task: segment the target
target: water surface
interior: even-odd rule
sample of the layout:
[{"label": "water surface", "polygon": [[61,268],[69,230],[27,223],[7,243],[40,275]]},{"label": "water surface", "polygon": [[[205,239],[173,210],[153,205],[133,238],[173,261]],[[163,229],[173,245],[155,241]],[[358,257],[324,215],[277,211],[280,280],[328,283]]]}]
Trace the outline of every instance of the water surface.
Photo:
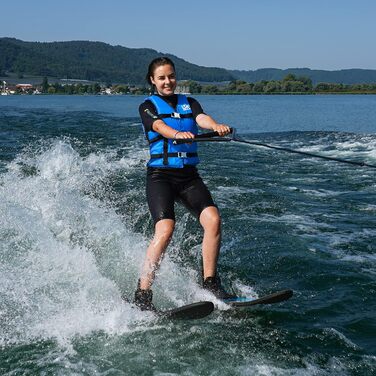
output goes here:
[{"label": "water surface", "polygon": [[[223,221],[223,242],[220,271],[227,286],[242,294],[257,296],[279,289],[292,288],[296,293],[289,302],[255,309],[230,310],[200,288],[200,228],[191,216],[178,206],[176,232],[154,286],[155,305],[168,308],[200,300],[212,300],[218,308],[207,319],[188,322],[166,322],[139,311],[121,300],[121,294],[132,296],[147,244],[152,235],[152,225],[145,200],[145,165],[148,155],[137,112],[142,97],[16,96],[0,98],[0,372],[5,375],[31,374],[82,375],[370,375],[376,374],[375,311],[376,266],[375,171],[236,143],[209,143],[200,145],[201,164],[200,170],[220,209]],[[244,138],[326,155],[376,164],[376,96],[200,96],[199,100],[207,112],[236,128]]]}]

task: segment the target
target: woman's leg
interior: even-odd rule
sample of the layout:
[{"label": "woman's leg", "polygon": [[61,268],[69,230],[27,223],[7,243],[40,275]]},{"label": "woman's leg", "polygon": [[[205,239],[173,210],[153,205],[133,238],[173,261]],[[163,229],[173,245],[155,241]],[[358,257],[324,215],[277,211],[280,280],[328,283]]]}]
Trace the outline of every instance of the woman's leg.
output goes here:
[{"label": "woman's leg", "polygon": [[216,275],[217,263],[219,255],[221,238],[221,220],[218,209],[214,206],[209,206],[202,211],[200,215],[199,220],[204,230],[204,234],[202,246],[203,266],[203,274],[204,280],[208,277],[215,277]]},{"label": "woman's leg", "polygon": [[146,290],[150,289],[155,277],[155,273],[159,266],[163,257],[163,255],[172,237],[174,229],[175,221],[171,219],[163,219],[158,221],[155,225],[155,231],[154,236],[147,250],[145,260],[143,266],[139,283],[139,289]]},{"label": "woman's leg", "polygon": [[221,220],[218,209],[211,205],[203,210],[199,218],[200,222],[204,229],[204,235],[202,247],[203,261],[203,287],[213,293],[218,299],[227,299],[234,298],[237,296],[227,292],[223,287],[220,279],[217,273],[217,263],[219,255],[221,238]]}]

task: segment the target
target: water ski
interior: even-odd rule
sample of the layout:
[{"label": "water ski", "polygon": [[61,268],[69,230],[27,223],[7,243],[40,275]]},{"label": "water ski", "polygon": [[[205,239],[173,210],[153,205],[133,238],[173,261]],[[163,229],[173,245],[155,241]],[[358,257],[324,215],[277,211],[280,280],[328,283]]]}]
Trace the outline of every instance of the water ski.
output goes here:
[{"label": "water ski", "polygon": [[[200,319],[205,317],[212,313],[214,309],[214,304],[209,301],[201,301],[199,302],[193,303],[181,306],[180,307],[167,310],[158,310],[153,312],[161,318],[174,319]],[[122,298],[126,303],[133,304],[131,300],[126,296],[122,294]]]},{"label": "water ski", "polygon": [[264,304],[270,304],[277,303],[288,300],[293,294],[293,290],[281,290],[268,295],[263,296],[259,298],[254,299],[256,298],[239,297],[228,299],[222,300],[227,304],[233,307],[245,307]]},{"label": "water ski", "polygon": [[175,319],[200,319],[205,317],[212,313],[214,309],[214,303],[207,301],[198,302],[186,305],[176,308],[168,310],[162,311],[157,311],[157,315],[162,318]]}]

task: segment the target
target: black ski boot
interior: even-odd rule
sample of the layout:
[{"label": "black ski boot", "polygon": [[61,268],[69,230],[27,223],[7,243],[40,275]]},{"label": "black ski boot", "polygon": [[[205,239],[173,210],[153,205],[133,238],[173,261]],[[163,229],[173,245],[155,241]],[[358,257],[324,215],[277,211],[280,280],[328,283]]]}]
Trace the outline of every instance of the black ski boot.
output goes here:
[{"label": "black ski boot", "polygon": [[207,277],[203,282],[203,288],[209,291],[214,294],[216,298],[223,300],[228,299],[232,299],[238,297],[234,294],[231,294],[225,291],[225,290],[221,284],[221,279],[217,276],[213,276],[215,277]]},{"label": "black ski boot", "polygon": [[148,289],[149,290],[145,290],[138,288],[135,293],[134,302],[135,305],[143,311],[151,311],[156,312],[156,309],[152,302],[152,299],[153,295],[152,290]]}]

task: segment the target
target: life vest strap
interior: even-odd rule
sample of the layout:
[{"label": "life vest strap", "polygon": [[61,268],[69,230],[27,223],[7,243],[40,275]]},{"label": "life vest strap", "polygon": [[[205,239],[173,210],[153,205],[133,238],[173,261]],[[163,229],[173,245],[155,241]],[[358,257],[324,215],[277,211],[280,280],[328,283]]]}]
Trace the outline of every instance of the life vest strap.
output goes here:
[{"label": "life vest strap", "polygon": [[198,155],[198,153],[194,152],[193,153],[185,152],[176,152],[174,153],[169,153],[153,154],[150,156],[152,159],[156,159],[164,157],[165,155],[168,157],[188,158],[193,157],[197,157]]},{"label": "life vest strap", "polygon": [[193,118],[193,114],[191,113],[184,114],[180,114],[176,112],[172,112],[174,113],[162,114],[158,114],[158,118],[161,119],[168,118],[172,118],[176,119]]},{"label": "life vest strap", "polygon": [[162,135],[159,135],[150,140],[148,137],[147,135],[147,140],[149,143],[150,144],[160,140],[164,138]]},{"label": "life vest strap", "polygon": [[163,143],[163,165],[168,165],[168,139],[166,138],[164,138]]}]

